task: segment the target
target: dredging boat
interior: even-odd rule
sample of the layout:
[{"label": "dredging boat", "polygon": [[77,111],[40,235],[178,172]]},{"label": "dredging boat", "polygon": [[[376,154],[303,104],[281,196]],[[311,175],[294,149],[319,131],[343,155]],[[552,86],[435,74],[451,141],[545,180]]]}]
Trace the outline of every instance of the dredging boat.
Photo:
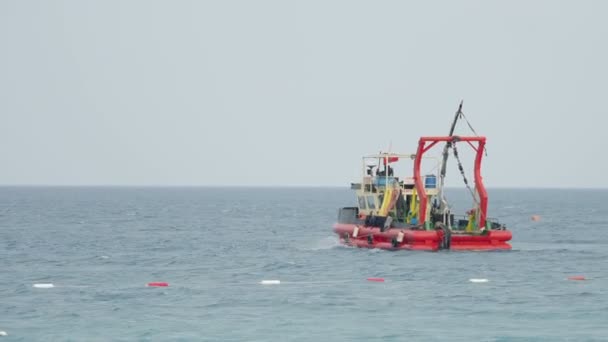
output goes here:
[{"label": "dredging boat", "polygon": [[[458,250],[510,250],[511,246],[508,242],[512,236],[511,232],[497,220],[487,217],[488,195],[482,180],[481,171],[481,163],[485,150],[486,138],[482,136],[457,136],[452,134],[459,118],[464,118],[461,102],[448,136],[438,136],[420,137],[416,154],[381,153],[363,157],[363,177],[361,183],[351,183],[351,189],[355,190],[358,206],[340,208],[337,221],[332,228],[343,244],[357,247],[396,250],[420,250],[435,251],[443,249]],[[456,220],[445,195],[444,186],[447,162],[450,150],[452,150],[465,184],[473,199],[474,205],[462,218]],[[475,152],[474,169],[474,190],[468,183],[457,149],[458,144],[469,145]],[[391,164],[405,160],[413,160],[413,175],[403,178],[395,176]],[[441,158],[425,157],[426,152],[441,143],[445,143]],[[429,160],[435,161],[434,173],[421,175],[421,167],[423,161],[428,164]]]}]

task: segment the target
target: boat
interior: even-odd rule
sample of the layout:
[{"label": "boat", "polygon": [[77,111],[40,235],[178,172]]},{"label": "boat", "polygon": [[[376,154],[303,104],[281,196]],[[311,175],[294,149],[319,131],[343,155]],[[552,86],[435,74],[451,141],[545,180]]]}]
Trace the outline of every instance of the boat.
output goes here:
[{"label": "boat", "polygon": [[[351,183],[351,189],[356,192],[357,206],[340,208],[338,214],[338,219],[332,229],[339,237],[341,243],[345,245],[366,248],[377,248],[389,250],[413,250],[436,251],[440,250],[473,251],[510,250],[511,231],[496,219],[487,216],[489,198],[481,174],[481,165],[485,150],[486,137],[477,135],[468,121],[469,126],[476,135],[466,136],[453,135],[457,120],[464,117],[461,101],[448,136],[423,136],[419,140],[416,152],[408,154],[387,152],[363,156],[362,170],[363,176],[360,183]],[[461,217],[456,218],[448,201],[444,189],[445,185],[446,165],[451,149],[465,184],[472,197],[473,207]],[[474,175],[474,187],[469,186],[457,148],[463,145],[471,147],[475,153],[473,169]],[[413,171],[410,176],[400,177],[395,175],[394,164],[405,161],[413,162]],[[445,144],[440,158],[428,156],[427,152],[440,144]],[[432,171],[423,175],[421,168],[423,164],[433,166]]]}]

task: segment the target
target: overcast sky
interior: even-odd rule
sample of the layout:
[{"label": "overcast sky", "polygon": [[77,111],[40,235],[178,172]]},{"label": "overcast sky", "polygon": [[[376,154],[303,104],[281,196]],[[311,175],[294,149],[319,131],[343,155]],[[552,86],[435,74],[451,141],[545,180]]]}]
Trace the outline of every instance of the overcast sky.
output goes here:
[{"label": "overcast sky", "polygon": [[[608,1],[352,1],[39,1],[5,0],[0,4],[0,184],[96,185],[346,185],[360,176],[361,155],[386,150],[391,143],[393,151],[413,153],[420,135],[446,135],[460,99],[465,99],[464,112],[479,134],[488,136],[488,154],[483,171],[487,187],[608,187],[607,139],[608,117]],[[450,185],[463,184],[456,167],[449,168]],[[463,124],[458,132],[468,133]],[[411,169],[396,169],[401,174]]]}]

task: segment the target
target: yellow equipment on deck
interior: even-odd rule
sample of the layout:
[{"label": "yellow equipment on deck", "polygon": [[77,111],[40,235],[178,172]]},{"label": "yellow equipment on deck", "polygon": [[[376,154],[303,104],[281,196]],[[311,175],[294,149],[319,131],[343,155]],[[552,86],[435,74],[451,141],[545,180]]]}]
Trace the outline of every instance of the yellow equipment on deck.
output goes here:
[{"label": "yellow equipment on deck", "polygon": [[411,223],[412,219],[416,218],[417,220],[418,214],[418,206],[417,193],[415,187],[412,192],[410,205],[409,212],[407,216],[406,221],[407,223]]},{"label": "yellow equipment on deck", "polygon": [[390,205],[392,201],[393,193],[394,190],[390,188],[387,188],[384,194],[384,196],[383,201],[378,214],[380,216],[387,216],[389,211],[391,210]]}]

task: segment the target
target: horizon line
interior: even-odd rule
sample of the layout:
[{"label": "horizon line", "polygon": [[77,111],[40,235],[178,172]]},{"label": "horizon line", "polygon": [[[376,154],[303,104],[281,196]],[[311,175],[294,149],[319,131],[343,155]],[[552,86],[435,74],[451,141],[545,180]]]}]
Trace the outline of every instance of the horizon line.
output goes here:
[{"label": "horizon line", "polygon": [[[350,188],[350,185],[322,185],[274,184],[259,184],[257,185],[237,184],[156,184],[0,184],[0,188],[79,188],[77,187],[86,188]],[[608,187],[600,186],[601,187],[578,186],[528,186],[518,185],[516,186],[486,186],[486,189],[511,189],[515,190],[519,189],[562,190],[608,190]],[[465,189],[465,187],[455,186],[446,186],[445,189]]]}]

